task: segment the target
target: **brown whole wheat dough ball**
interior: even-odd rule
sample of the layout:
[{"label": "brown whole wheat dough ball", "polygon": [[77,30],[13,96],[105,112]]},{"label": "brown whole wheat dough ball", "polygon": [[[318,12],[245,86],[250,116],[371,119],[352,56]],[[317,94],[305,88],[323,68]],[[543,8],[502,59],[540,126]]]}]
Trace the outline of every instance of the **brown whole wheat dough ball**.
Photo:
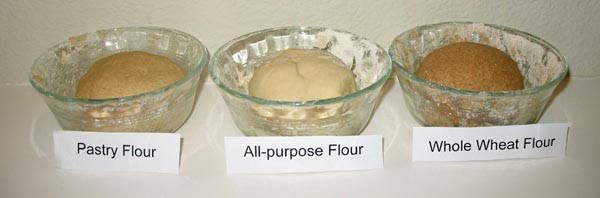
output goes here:
[{"label": "brown whole wheat dough ball", "polygon": [[482,44],[467,42],[459,42],[439,48],[428,54],[419,67],[417,71],[418,76],[433,82],[447,86],[474,91],[504,91],[519,90],[524,88],[523,78],[519,70],[516,62],[509,56],[503,52],[495,48]]},{"label": "brown whole wheat dough ball", "polygon": [[185,76],[185,72],[172,61],[169,58],[140,51],[131,51],[118,53],[101,59],[94,63],[86,73],[79,80],[76,92],[76,97],[92,99],[98,99],[115,98],[139,94],[158,89],[166,86],[180,79]]}]

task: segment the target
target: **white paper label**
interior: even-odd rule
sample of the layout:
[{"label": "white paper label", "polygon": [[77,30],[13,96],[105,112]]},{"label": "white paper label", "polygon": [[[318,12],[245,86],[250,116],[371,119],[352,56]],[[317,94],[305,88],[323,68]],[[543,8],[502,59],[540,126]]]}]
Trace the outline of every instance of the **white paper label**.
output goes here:
[{"label": "white paper label", "polygon": [[560,124],[543,124],[485,127],[413,127],[413,151],[412,155],[413,161],[453,161],[486,160],[525,158],[560,157],[565,156],[568,126],[567,124],[562,123]]},{"label": "white paper label", "polygon": [[338,171],[373,169],[383,168],[382,149],[382,135],[370,135],[368,136],[324,136],[290,137],[225,137],[225,144],[227,167],[228,173],[282,173],[305,172]]},{"label": "white paper label", "polygon": [[164,173],[179,173],[180,134],[170,133],[130,133],[98,132],[64,131],[54,131],[54,143],[56,163],[59,168],[71,169],[111,171],[159,172]]}]

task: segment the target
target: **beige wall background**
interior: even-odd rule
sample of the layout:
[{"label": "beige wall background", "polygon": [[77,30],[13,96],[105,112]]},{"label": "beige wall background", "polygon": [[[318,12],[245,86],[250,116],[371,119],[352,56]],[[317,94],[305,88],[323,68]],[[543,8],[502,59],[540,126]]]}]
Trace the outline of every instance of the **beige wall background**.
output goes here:
[{"label": "beige wall background", "polygon": [[419,25],[448,21],[473,21],[497,24],[519,29],[541,37],[556,46],[569,61],[571,77],[581,78],[600,77],[600,1],[592,0],[580,0],[576,1],[564,0],[533,1],[513,0],[502,1],[494,0],[391,0],[369,1],[337,0],[322,1],[312,0],[255,0],[251,1],[213,0],[196,1],[188,0],[153,0],[135,1],[113,0],[44,0],[1,0],[0,5],[0,85],[20,85],[27,84],[27,73],[31,64],[38,55],[48,48],[72,36],[101,29],[126,26],[159,26],[172,28],[187,32],[197,37],[213,52],[221,45],[235,37],[257,30],[273,27],[299,25],[328,27],[347,30],[367,37],[387,48],[394,37],[404,31]]}]

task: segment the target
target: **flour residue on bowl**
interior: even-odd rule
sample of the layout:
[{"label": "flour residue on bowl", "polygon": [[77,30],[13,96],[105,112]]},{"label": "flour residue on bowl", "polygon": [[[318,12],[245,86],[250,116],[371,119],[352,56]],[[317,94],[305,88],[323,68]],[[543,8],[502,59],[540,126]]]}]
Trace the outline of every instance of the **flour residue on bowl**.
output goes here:
[{"label": "flour residue on bowl", "polygon": [[355,73],[357,84],[360,89],[366,88],[376,82],[382,76],[374,73],[371,67],[385,67],[381,61],[383,52],[379,49],[377,45],[363,38],[353,35],[353,34],[327,29],[316,34],[316,38],[312,43],[313,47],[326,50],[338,57]]},{"label": "flour residue on bowl", "polygon": [[[366,39],[347,32],[324,28],[302,27],[291,27],[270,29],[249,34],[233,40],[221,48],[210,61],[210,76],[222,89],[224,99],[227,103],[233,119],[240,130],[247,135],[355,135],[361,132],[369,119],[378,97],[381,86],[371,86],[384,81],[383,78],[388,76],[390,72],[390,59],[381,48]],[[341,96],[326,99],[299,101],[288,101],[270,100],[249,96],[248,83],[253,77],[255,71],[272,55],[291,48],[296,49],[325,51],[340,59],[343,64],[339,64],[351,71],[358,91],[350,93],[345,93]]]},{"label": "flour residue on bowl", "polygon": [[[544,41],[536,37],[520,31],[504,27],[479,23],[450,22],[438,24],[422,26],[401,34],[394,40],[390,49],[390,54],[399,63],[398,76],[408,108],[417,121],[426,126],[483,126],[524,124],[535,123],[543,112],[544,108],[558,81],[563,78],[567,68],[566,64],[556,49]],[[476,42],[494,47],[506,53],[517,63],[525,84],[525,90],[501,92],[476,92],[461,90],[443,86],[420,78],[414,74],[425,57],[432,51],[449,44],[458,42]]]}]

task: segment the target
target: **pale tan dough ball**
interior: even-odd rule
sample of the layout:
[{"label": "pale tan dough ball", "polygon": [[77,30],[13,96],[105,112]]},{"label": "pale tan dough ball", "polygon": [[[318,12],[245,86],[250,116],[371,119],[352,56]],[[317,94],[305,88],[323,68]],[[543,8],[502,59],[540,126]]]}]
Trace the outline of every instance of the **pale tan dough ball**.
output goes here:
[{"label": "pale tan dough ball", "polygon": [[346,67],[342,61],[335,56],[325,51],[297,49],[289,49],[274,54],[257,67],[249,84],[249,94],[256,97],[272,100],[283,101],[303,101],[327,99],[342,96],[356,91],[356,85],[353,73]]}]

